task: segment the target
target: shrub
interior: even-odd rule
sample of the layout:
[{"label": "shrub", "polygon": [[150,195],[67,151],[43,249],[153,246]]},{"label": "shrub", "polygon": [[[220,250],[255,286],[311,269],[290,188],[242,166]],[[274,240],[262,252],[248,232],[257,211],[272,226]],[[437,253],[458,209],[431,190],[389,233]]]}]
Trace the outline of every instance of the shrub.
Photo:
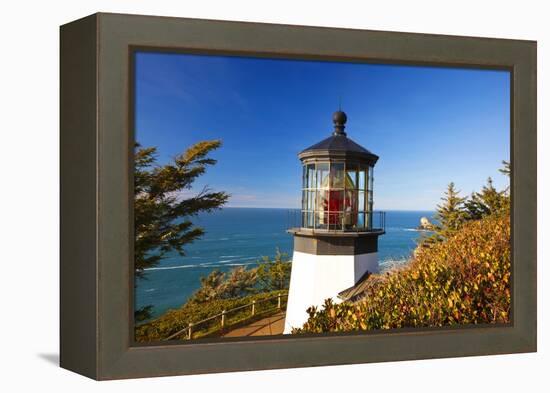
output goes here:
[{"label": "shrub", "polygon": [[228,299],[247,296],[258,292],[258,289],[256,288],[258,279],[257,268],[251,269],[247,269],[242,265],[232,269],[228,272],[222,272],[218,270],[214,270],[207,277],[201,277],[201,287],[190,297],[189,302],[200,303],[223,299]]},{"label": "shrub", "polygon": [[258,285],[259,289],[264,292],[269,291],[284,290],[289,288],[291,269],[291,263],[286,253],[282,253],[277,248],[275,257],[271,259],[265,255],[260,262],[257,269]]},{"label": "shrub", "polygon": [[214,270],[207,276],[200,278],[201,286],[189,299],[190,302],[206,302],[223,299],[229,299],[247,296],[259,293],[287,290],[289,286],[291,266],[287,254],[281,252],[277,249],[274,259],[264,256],[255,267],[248,269],[244,266],[239,266],[234,268],[227,272],[222,272],[218,270]]},{"label": "shrub", "polygon": [[328,299],[320,311],[313,307],[308,310],[309,318],[302,328],[296,329],[292,333],[313,333],[412,327],[433,327],[462,324],[501,323],[510,322],[510,220],[508,214],[486,216],[482,219],[465,223],[461,230],[445,241],[428,247],[419,247],[408,266],[382,275],[371,275],[364,299],[354,303],[335,304]]}]

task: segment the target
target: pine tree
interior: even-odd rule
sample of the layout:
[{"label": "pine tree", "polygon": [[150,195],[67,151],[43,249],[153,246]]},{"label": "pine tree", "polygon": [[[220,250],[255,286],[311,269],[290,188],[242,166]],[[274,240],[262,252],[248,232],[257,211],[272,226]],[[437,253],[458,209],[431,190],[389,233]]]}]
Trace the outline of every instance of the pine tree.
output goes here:
[{"label": "pine tree", "polygon": [[[467,221],[480,219],[490,215],[509,214],[511,201],[509,187],[499,192],[494,186],[490,176],[480,192],[474,192],[467,198],[463,198],[459,196],[459,191],[455,190],[454,183],[450,183],[445,194],[442,198],[443,203],[437,206],[435,218],[438,222],[435,226],[433,234],[420,237],[419,244],[423,246],[428,247],[435,242],[442,241],[455,234],[460,227]],[[511,167],[510,163],[506,161],[502,161],[503,166],[499,171],[510,178],[511,172]]]},{"label": "pine tree", "polygon": [[[135,241],[134,247],[136,284],[143,278],[144,269],[156,266],[168,252],[175,252],[185,256],[184,246],[200,238],[204,233],[203,229],[194,225],[191,218],[202,212],[212,212],[224,205],[230,196],[224,192],[212,192],[206,187],[192,197],[183,197],[182,192],[191,190],[194,181],[206,172],[207,167],[215,164],[216,160],[208,157],[209,153],[222,145],[220,140],[198,142],[164,166],[157,166],[156,147],[142,148],[137,143],[135,153],[134,188],[134,219]],[[147,306],[135,312],[136,321],[146,319],[150,316],[151,307]]]},{"label": "pine tree", "polygon": [[481,191],[472,193],[469,199],[464,203],[467,214],[467,220],[474,220],[479,219],[492,214],[498,214],[507,212],[509,209],[510,200],[507,194],[507,189],[501,191],[497,191],[493,184],[493,180],[489,177],[486,184]]},{"label": "pine tree", "polygon": [[502,161],[503,167],[498,171],[505,175],[509,177],[511,176],[511,163],[507,161],[504,160]]},{"label": "pine tree", "polygon": [[453,235],[461,227],[465,220],[464,204],[465,198],[459,196],[460,191],[456,190],[453,181],[448,186],[444,195],[441,199],[442,203],[437,206],[435,218],[437,220],[437,224],[435,227],[435,238],[439,240],[443,240]]}]

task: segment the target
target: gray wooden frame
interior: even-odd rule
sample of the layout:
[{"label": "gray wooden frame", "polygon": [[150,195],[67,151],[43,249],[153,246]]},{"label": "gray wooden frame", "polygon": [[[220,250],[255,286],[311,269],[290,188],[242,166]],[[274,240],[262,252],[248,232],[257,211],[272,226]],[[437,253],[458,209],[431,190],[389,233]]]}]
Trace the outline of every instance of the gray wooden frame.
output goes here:
[{"label": "gray wooden frame", "polygon": [[[61,293],[61,366],[95,379],[108,379],[342,364],[526,352],[536,351],[536,193],[537,187],[536,150],[536,42],[527,41],[372,31],[111,14],[96,14],[61,27]],[[511,71],[512,226],[512,321],[509,325],[434,329],[406,329],[381,332],[271,338],[247,338],[219,341],[205,339],[177,345],[135,346],[132,337],[132,162],[132,51],[137,48],[200,53],[236,54],[256,56],[507,69]]]}]

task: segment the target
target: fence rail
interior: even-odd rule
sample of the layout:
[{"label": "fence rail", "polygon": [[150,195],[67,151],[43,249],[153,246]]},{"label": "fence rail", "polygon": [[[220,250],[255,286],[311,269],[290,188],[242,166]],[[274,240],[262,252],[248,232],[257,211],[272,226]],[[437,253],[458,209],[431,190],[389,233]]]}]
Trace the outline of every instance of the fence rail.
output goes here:
[{"label": "fence rail", "polygon": [[[251,307],[251,312],[248,317],[241,321],[240,322],[251,318],[257,315],[282,308],[282,299],[288,297],[288,293],[279,293],[278,295],[259,300],[254,300],[251,302],[228,310],[224,310],[220,313],[196,322],[189,323],[188,326],[180,330],[166,338],[165,342],[181,336],[185,334],[188,340],[192,340],[194,330],[199,326],[205,324],[205,323],[219,318],[220,320],[219,330],[223,330],[226,326],[226,321],[227,315],[239,310]],[[257,313],[257,305],[270,301],[276,299],[277,299],[277,306],[263,311],[261,313]]]}]

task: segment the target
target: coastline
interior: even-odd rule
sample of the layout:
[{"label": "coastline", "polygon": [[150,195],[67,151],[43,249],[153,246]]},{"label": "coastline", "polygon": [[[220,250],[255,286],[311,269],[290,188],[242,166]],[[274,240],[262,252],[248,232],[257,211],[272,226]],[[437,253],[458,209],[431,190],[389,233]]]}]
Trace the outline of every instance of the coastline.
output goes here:
[{"label": "coastline", "polygon": [[[225,272],[239,266],[252,267],[256,265],[263,255],[274,257],[277,248],[287,253],[291,259],[292,237],[286,233],[286,219],[287,209],[279,208],[253,208],[231,207],[212,214],[197,216],[196,224],[205,228],[206,234],[186,249],[186,256],[171,255],[155,267],[145,271],[146,280],[140,280],[136,293],[135,308],[153,304],[153,319],[170,309],[179,308],[200,285],[200,279],[216,269]],[[382,270],[388,270],[395,266],[401,266],[409,259],[416,245],[416,240],[423,232],[414,230],[422,216],[432,215],[433,211],[412,211],[397,210],[388,212],[387,233],[380,240],[379,253],[380,263]]]}]

